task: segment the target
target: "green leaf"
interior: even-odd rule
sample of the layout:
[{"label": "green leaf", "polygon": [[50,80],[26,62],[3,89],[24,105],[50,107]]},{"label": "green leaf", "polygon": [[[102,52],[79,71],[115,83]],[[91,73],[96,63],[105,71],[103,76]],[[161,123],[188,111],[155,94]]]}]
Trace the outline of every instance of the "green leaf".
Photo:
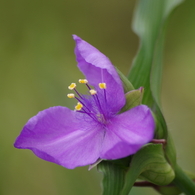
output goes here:
[{"label": "green leaf", "polygon": [[140,45],[139,50],[134,60],[132,68],[128,77],[131,82],[135,88],[144,87],[145,91],[143,99],[143,104],[147,105],[152,109],[156,119],[157,125],[155,136],[158,140],[163,138],[167,140],[167,145],[165,149],[166,156],[168,160],[174,168],[176,161],[176,157],[174,145],[170,136],[168,133],[166,122],[160,109],[160,92],[161,86],[162,64],[163,46],[164,42],[165,30],[168,19],[170,15],[174,8],[182,2],[182,0],[139,0],[136,9],[134,16],[133,23],[133,29],[135,33],[139,36],[140,40]]},{"label": "green leaf", "polygon": [[140,40],[140,45],[138,53],[135,58],[133,64],[132,68],[128,77],[131,82],[135,88],[144,87],[145,93],[143,99],[143,103],[149,106],[153,111],[155,113],[161,129],[158,136],[160,138],[166,138],[167,134],[167,129],[165,121],[159,107],[160,103],[159,99],[161,86],[162,62],[162,58],[164,38],[166,24],[169,16],[171,12],[182,0],[140,0],[137,5],[133,21],[133,29],[135,33],[139,36]]},{"label": "green leaf", "polygon": [[123,190],[122,190],[120,195],[128,195],[128,194],[139,175],[140,175],[149,181],[157,185],[165,185],[169,184],[173,180],[175,176],[174,171],[167,161],[164,155],[164,150],[163,152],[162,144],[149,144],[145,146],[134,155],[131,161],[130,167],[126,175],[125,184]]},{"label": "green leaf", "polygon": [[[135,88],[139,88],[142,85],[145,89],[145,95],[142,103],[149,105],[151,108],[154,102],[154,98],[159,104],[159,91],[161,83],[162,63],[162,59],[163,43],[166,23],[170,14],[175,7],[183,1],[181,0],[139,0],[136,9],[134,16],[133,23],[133,29],[135,33],[139,36],[140,40],[140,45],[138,53],[135,58],[133,64],[132,68],[129,75],[129,79],[132,83]],[[153,96],[151,95],[153,91]]]},{"label": "green leaf", "polygon": [[103,161],[97,166],[98,170],[99,171],[103,173],[103,179],[102,183],[103,187],[103,195],[119,195],[119,194],[123,187],[125,178],[126,171],[129,164],[130,158],[131,157],[129,157],[121,159],[112,161]]}]

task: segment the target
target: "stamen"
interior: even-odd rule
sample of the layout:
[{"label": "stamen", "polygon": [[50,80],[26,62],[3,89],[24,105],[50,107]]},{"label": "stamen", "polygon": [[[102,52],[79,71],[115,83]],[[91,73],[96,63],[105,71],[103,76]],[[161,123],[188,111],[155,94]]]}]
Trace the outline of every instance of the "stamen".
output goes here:
[{"label": "stamen", "polygon": [[99,88],[102,89],[106,89],[106,83],[99,83]]},{"label": "stamen", "polygon": [[79,83],[86,84],[88,83],[88,80],[86,79],[79,79]]},{"label": "stamen", "polygon": [[91,95],[96,95],[97,93],[97,91],[93,89],[89,90],[89,91]]},{"label": "stamen", "polygon": [[68,89],[72,90],[76,88],[76,83],[71,83],[71,84],[69,87],[68,85]]},{"label": "stamen", "polygon": [[71,98],[75,98],[75,94],[71,93],[66,95],[68,96],[66,97]]},{"label": "stamen", "polygon": [[83,106],[79,101],[75,107],[75,111],[76,110],[80,111],[82,108]]},{"label": "stamen", "polygon": [[[84,84],[87,86],[89,92],[93,97],[96,105],[95,108],[90,108],[86,101],[85,100],[85,96],[81,95],[76,89],[76,83],[72,83],[67,87],[71,90],[73,90],[76,92],[67,94],[67,97],[70,98],[75,98],[78,102],[75,107],[75,111],[86,114],[94,120],[98,122],[101,122],[105,124],[106,120],[106,114],[104,110],[103,111],[102,106],[100,103],[97,92],[96,90],[91,88],[88,84],[88,80],[86,79],[79,79],[79,83]],[[106,83],[99,83],[99,88],[104,90],[102,95],[104,96],[105,103],[107,102],[106,97]]]},{"label": "stamen", "polygon": [[[106,104],[107,104],[106,91],[106,83],[99,83],[99,88],[102,89],[103,89],[104,93],[104,99]],[[105,110],[106,112],[108,111],[106,110]]]}]

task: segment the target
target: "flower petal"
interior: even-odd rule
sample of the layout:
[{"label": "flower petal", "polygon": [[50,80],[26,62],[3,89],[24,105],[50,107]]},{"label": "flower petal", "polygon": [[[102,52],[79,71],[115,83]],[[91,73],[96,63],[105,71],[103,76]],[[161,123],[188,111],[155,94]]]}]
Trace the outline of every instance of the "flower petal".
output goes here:
[{"label": "flower petal", "polygon": [[[122,83],[114,67],[108,58],[98,50],[94,47],[88,43],[77,36],[73,34],[73,37],[76,42],[76,46],[75,51],[76,57],[78,64],[79,69],[81,70],[86,77],[90,84],[91,85],[95,87],[98,91],[102,93],[103,90],[99,89],[98,83],[106,83],[106,96],[109,107],[112,111],[113,112],[117,112],[123,107],[125,103],[125,99],[123,87]],[[114,99],[113,97],[114,94]]]},{"label": "flower petal", "polygon": [[[89,65],[89,67],[92,66],[94,66],[101,69],[106,69],[111,76],[112,74],[113,79],[120,85],[121,85],[121,82],[117,72],[116,71],[114,67],[108,58],[97,49],[79,37],[75,35],[73,35],[73,38],[76,42],[76,46],[75,50],[76,58],[78,62],[78,65],[81,70],[87,76],[91,76],[86,74],[89,72],[85,66]],[[97,81],[101,82],[100,78],[94,78],[93,74],[91,77],[91,81],[92,85],[96,85],[98,83],[96,82],[93,83],[93,80],[100,79]],[[105,79],[107,78],[103,78],[101,79]]]},{"label": "flower petal", "polygon": [[130,144],[126,142],[115,134],[111,129],[108,129],[105,135],[103,144],[102,146],[102,150],[100,156],[101,159],[110,160],[112,160],[122,158],[130,155],[135,153],[139,148],[140,150],[140,145],[132,144]]},{"label": "flower petal", "polygon": [[135,107],[119,115],[112,119],[112,121],[109,127],[115,133],[122,139],[131,144],[138,144],[143,145],[147,143],[152,140],[154,135],[155,125],[154,119],[150,110],[147,106],[143,105],[142,105]]},{"label": "flower petal", "polygon": [[147,106],[141,105],[136,107],[135,107],[130,110],[118,115],[111,120],[106,133],[102,148],[101,157],[105,159],[115,159],[120,158],[136,153],[143,145],[147,143],[153,139],[155,127],[155,123],[152,115],[150,110]]},{"label": "flower petal", "polygon": [[33,151],[37,156],[43,159],[63,166],[70,169],[74,168],[78,166],[83,166],[91,164],[95,162],[99,157],[104,132],[100,130],[98,124],[94,122],[86,115],[81,114],[70,110],[68,108],[57,106],[44,110],[40,112],[35,116],[30,119],[24,127],[21,133],[18,137],[14,145],[16,148],[29,149]]}]

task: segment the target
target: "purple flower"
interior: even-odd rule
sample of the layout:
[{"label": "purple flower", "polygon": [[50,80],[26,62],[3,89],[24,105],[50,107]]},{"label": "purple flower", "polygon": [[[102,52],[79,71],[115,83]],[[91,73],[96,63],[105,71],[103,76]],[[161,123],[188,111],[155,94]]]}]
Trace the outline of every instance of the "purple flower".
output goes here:
[{"label": "purple flower", "polygon": [[70,98],[76,98],[78,102],[73,111],[65,107],[59,106],[49,108],[40,112],[29,120],[24,127],[21,133],[16,140],[14,146],[21,149],[30,149],[40,158],[63,166],[67,168],[72,169],[78,166],[83,166],[93,164],[99,159],[104,159],[111,160],[125,157],[135,153],[145,144],[152,140],[155,128],[155,124],[150,109],[144,105],[137,106],[123,113],[118,114],[121,109],[125,104],[125,96],[122,83],[115,69],[107,57],[98,50],[74,34],[73,38],[76,42],[75,53],[79,68],[87,78],[79,80],[79,83],[85,84],[88,90],[88,95],[81,95],[76,89],[76,85],[74,82],[68,87],[75,92],[67,95]]}]

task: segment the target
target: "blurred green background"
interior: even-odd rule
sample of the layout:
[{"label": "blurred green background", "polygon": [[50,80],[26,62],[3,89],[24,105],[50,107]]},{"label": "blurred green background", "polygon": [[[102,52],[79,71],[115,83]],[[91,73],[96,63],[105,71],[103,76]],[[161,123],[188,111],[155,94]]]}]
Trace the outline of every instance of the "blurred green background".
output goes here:
[{"label": "blurred green background", "polygon": [[[7,195],[79,195],[101,195],[101,189],[100,185],[101,175],[96,170],[88,171],[86,167],[81,167],[74,170],[68,170],[60,166],[38,159],[30,150],[18,150],[13,147],[13,143],[27,120],[39,111],[55,105],[67,106],[72,109],[75,102],[66,98],[68,83],[76,81],[83,76],[76,67],[75,57],[73,52],[74,44],[71,35],[76,34],[96,47],[110,58],[113,63],[126,75],[138,48],[138,39],[131,29],[131,23],[135,0],[101,0],[97,1],[87,0],[32,0],[0,0],[0,7],[0,128],[1,133],[0,140],[0,195]],[[186,169],[195,172],[195,119],[195,62],[195,22],[195,1],[188,0],[175,10],[169,22],[166,39],[162,93],[162,100],[163,110],[177,148],[179,164]],[[135,195],[156,195],[157,193],[151,189],[145,188],[140,189],[134,188],[130,194]]]}]

